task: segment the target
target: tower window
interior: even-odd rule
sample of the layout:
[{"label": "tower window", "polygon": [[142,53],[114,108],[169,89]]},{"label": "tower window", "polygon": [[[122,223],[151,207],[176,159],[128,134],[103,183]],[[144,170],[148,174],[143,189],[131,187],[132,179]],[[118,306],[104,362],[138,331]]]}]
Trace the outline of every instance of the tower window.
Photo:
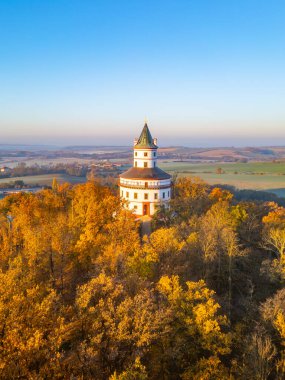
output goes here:
[{"label": "tower window", "polygon": [[158,199],[158,193],[155,193],[154,195],[154,199]]},{"label": "tower window", "polygon": [[135,167],[137,167],[137,161],[135,161]]},{"label": "tower window", "polygon": [[147,162],[144,162],[144,168],[147,168]]},{"label": "tower window", "polygon": [[129,192],[126,192],[126,198],[129,198]]},{"label": "tower window", "polygon": [[148,153],[146,152],[144,152],[144,157],[147,157],[148,155]]},{"label": "tower window", "polygon": [[137,152],[135,152],[135,156],[137,157]]},{"label": "tower window", "polygon": [[165,192],[163,192],[163,198],[165,198]]},{"label": "tower window", "polygon": [[148,182],[145,182],[145,188],[148,188]]},{"label": "tower window", "polygon": [[153,152],[153,156],[156,157],[156,152]]},{"label": "tower window", "polygon": [[138,197],[138,193],[134,193],[134,199],[137,199]]},{"label": "tower window", "polygon": [[147,200],[148,198],[148,193],[145,193],[144,195],[144,199]]}]

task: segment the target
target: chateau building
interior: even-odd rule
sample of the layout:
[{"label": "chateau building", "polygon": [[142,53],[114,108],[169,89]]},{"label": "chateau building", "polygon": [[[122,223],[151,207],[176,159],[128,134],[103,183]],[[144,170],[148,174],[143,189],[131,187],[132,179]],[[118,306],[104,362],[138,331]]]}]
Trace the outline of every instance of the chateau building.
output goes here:
[{"label": "chateau building", "polygon": [[156,210],[156,206],[160,204],[167,204],[171,197],[171,176],[167,173],[157,167],[157,138],[153,139],[149,130],[147,123],[146,122],[139,138],[134,140],[134,163],[132,168],[120,175],[120,193],[121,197],[127,200],[129,209],[139,216],[148,215],[153,215]]}]

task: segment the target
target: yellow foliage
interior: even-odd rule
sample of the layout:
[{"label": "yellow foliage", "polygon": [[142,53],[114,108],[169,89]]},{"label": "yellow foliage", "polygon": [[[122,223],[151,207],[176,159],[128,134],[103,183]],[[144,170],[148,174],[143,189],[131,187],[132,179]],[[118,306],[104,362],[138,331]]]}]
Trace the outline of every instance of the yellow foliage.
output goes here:
[{"label": "yellow foliage", "polygon": [[248,214],[246,210],[242,205],[239,204],[235,206],[232,206],[230,211],[231,215],[234,219],[235,223],[235,226],[238,226],[244,222],[248,219]]},{"label": "yellow foliage", "polygon": [[154,262],[158,262],[162,255],[170,253],[174,255],[180,252],[185,246],[185,241],[180,239],[177,230],[174,226],[170,228],[161,228],[153,232],[150,237],[148,244],[144,245],[144,249],[147,254],[147,260]]},{"label": "yellow foliage", "polygon": [[163,294],[166,295],[170,302],[173,302],[177,300],[180,300],[182,293],[182,289],[179,283],[179,277],[177,276],[173,276],[170,278],[167,276],[162,276],[157,285],[158,290]]},{"label": "yellow foliage", "polygon": [[176,182],[175,185],[175,189],[178,194],[176,194],[180,197],[187,198],[200,198],[207,195],[209,186],[200,178],[198,177],[179,177]]},{"label": "yellow foliage", "polygon": [[278,226],[279,228],[281,227],[285,228],[285,208],[281,207],[275,207],[273,210],[268,213],[268,215],[264,216],[262,220],[265,225]]},{"label": "yellow foliage", "polygon": [[231,201],[233,197],[233,195],[230,191],[215,187],[215,189],[214,187],[209,195],[209,198],[214,201],[218,202],[223,201]]},{"label": "yellow foliage", "polygon": [[[246,306],[255,311],[262,296],[261,291],[249,295],[246,284],[258,283],[259,271],[250,269],[255,265],[260,265],[259,250],[253,260],[243,261],[239,256],[239,247],[250,243],[242,241],[240,225],[245,221],[254,223],[253,230],[261,228],[260,215],[251,219],[243,205],[230,205],[232,194],[217,188],[210,191],[210,187],[198,179],[180,178],[175,185],[176,198],[172,200],[166,227],[154,230],[150,236],[141,241],[137,222],[132,214],[123,208],[119,197],[114,191],[93,182],[76,186],[54,184],[54,190],[42,190],[36,194],[19,194],[0,200],[0,341],[0,379],[62,379],[67,378],[129,380],[153,378],[212,379],[228,379],[229,373],[222,363],[226,363],[231,349],[231,336],[224,310],[230,310],[230,306],[242,304],[243,319],[247,321]],[[284,242],[283,209],[275,210],[264,220],[267,242],[278,255],[279,263],[283,263]],[[274,317],[274,325],[284,346],[285,325],[284,313],[280,311]],[[242,348],[241,343],[232,353],[233,359]],[[235,323],[236,313],[232,313],[231,326]],[[277,364],[282,368],[282,354]],[[246,266],[246,276],[241,272]],[[218,290],[216,294],[209,286]],[[206,280],[191,281],[202,278]]]},{"label": "yellow foliage", "polygon": [[144,367],[141,363],[140,358],[137,357],[132,365],[125,371],[123,371],[119,376],[116,372],[108,379],[111,380],[147,380],[148,378],[145,366]]},{"label": "yellow foliage", "polygon": [[282,340],[282,343],[285,347],[285,317],[281,310],[279,310],[274,321],[274,325],[277,330],[279,333]]},{"label": "yellow foliage", "polygon": [[217,356],[212,356],[207,359],[205,358],[200,359],[197,365],[194,370],[192,369],[183,373],[182,378],[184,380],[230,380],[231,378],[229,375],[228,371]]},{"label": "yellow foliage", "polygon": [[160,280],[157,286],[159,291],[166,296],[169,302],[176,309],[176,314],[183,323],[187,333],[191,336],[195,336],[199,335],[199,344],[205,349],[210,351],[215,354],[225,354],[230,352],[230,335],[221,330],[227,326],[227,320],[225,316],[218,315],[218,311],[220,306],[214,299],[214,292],[206,287],[205,281],[201,280],[197,282],[187,282],[186,284],[188,289],[183,291],[179,283],[179,276],[168,277],[164,275]]}]

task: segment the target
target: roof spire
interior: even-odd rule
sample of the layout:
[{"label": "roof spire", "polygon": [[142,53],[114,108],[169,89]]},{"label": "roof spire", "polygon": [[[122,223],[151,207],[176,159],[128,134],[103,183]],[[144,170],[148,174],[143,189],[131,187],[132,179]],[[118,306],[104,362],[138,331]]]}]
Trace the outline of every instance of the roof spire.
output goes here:
[{"label": "roof spire", "polygon": [[143,129],[139,138],[135,146],[137,148],[157,148],[156,144],[155,144],[150,132],[146,120]]}]

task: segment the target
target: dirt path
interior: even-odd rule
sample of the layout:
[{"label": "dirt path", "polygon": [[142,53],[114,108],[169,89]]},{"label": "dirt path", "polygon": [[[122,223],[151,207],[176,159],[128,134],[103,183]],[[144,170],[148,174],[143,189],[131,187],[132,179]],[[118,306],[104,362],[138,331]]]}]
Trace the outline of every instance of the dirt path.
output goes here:
[{"label": "dirt path", "polygon": [[151,218],[148,216],[143,216],[141,219],[141,224],[142,222],[141,229],[141,235],[142,237],[146,235],[149,236],[151,233]]}]

